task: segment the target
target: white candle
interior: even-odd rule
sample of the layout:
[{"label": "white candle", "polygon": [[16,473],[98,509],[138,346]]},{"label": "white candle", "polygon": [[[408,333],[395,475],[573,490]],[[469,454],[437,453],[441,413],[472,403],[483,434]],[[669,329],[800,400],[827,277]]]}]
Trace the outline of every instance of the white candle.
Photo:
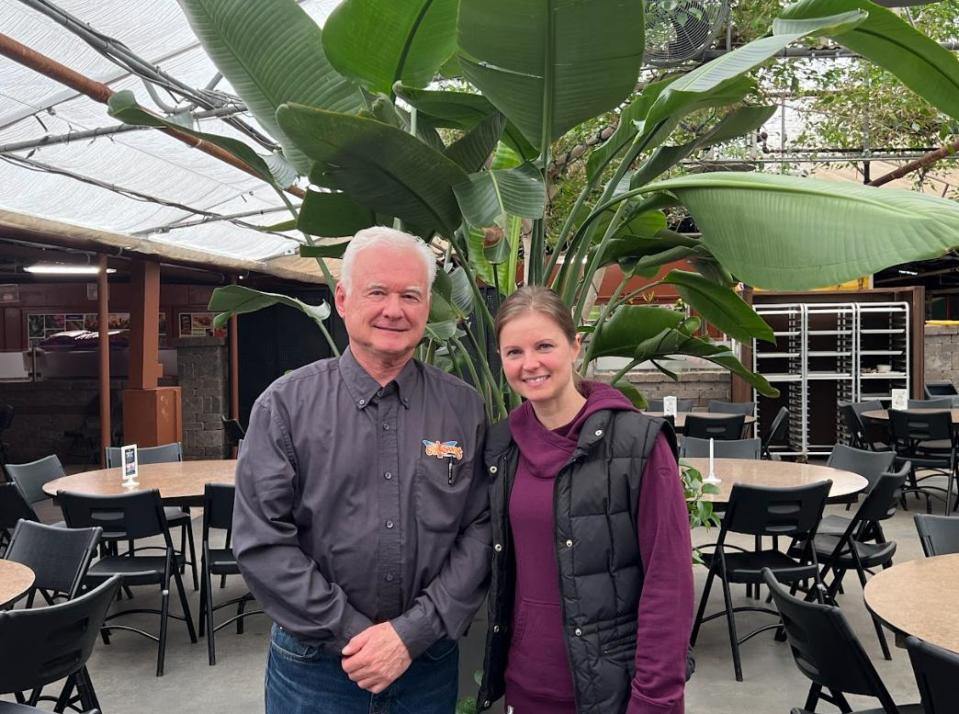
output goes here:
[{"label": "white candle", "polygon": [[708,477],[713,478],[715,474],[714,467],[714,439],[710,437],[709,442],[709,470]]}]

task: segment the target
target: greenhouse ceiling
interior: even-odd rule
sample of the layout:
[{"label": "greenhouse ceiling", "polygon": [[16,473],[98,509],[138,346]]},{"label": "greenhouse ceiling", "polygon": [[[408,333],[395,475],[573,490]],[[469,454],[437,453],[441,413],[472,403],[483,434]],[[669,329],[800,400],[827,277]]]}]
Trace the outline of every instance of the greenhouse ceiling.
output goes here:
[{"label": "greenhouse ceiling", "polygon": [[[261,180],[155,130],[128,130],[107,114],[107,106],[5,56],[0,58],[0,210],[133,237],[159,248],[156,244],[248,261],[268,261],[297,254],[298,236],[266,233],[256,228],[288,220],[289,214],[275,191]],[[253,144],[260,137],[259,153],[270,154],[270,143],[202,49],[175,0],[28,0],[0,0],[0,39],[17,42],[114,91],[132,90],[140,103],[163,115],[174,109],[190,113],[200,131],[236,137]],[[336,4],[336,0],[306,0],[300,5],[320,24]],[[92,47],[90,43],[99,43],[128,64],[123,67]],[[163,74],[150,87],[138,73],[158,70]],[[65,25],[74,19],[83,38]]]}]

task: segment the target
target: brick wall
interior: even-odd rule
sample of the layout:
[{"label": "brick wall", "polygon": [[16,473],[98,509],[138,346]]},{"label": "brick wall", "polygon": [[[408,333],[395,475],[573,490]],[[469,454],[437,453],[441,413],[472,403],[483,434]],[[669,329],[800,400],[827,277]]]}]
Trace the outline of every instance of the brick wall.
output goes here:
[{"label": "brick wall", "polygon": [[[627,379],[648,398],[661,398],[665,396],[675,396],[679,398],[693,398],[697,400],[697,406],[705,407],[711,399],[728,401],[730,397],[731,381],[730,375],[727,371],[695,370],[678,372],[680,380],[676,382],[657,371],[649,370],[635,370],[627,375]],[[607,382],[615,373],[605,371],[596,373],[595,378]]]},{"label": "brick wall", "polygon": [[176,344],[178,357],[178,380],[181,387],[184,459],[221,459],[229,456],[229,448],[220,416],[227,414],[229,402],[229,376],[228,351],[223,338],[205,337],[178,340]]},{"label": "brick wall", "polygon": [[948,381],[959,386],[959,326],[925,325],[925,382]]}]

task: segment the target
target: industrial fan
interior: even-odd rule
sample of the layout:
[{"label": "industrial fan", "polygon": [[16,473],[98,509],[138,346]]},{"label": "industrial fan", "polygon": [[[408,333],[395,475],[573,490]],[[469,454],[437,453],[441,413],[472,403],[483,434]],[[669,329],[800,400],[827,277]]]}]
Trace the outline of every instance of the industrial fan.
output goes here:
[{"label": "industrial fan", "polygon": [[717,33],[723,27],[729,16],[729,0],[645,0],[645,62],[658,68],[675,66],[697,58],[710,46]]}]

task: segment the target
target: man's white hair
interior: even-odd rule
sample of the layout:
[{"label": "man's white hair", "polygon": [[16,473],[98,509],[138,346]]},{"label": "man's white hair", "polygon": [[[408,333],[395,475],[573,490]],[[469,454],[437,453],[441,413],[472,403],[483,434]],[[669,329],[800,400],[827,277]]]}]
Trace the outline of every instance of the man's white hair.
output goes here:
[{"label": "man's white hair", "polygon": [[342,257],[340,281],[345,291],[349,294],[352,284],[352,272],[356,257],[361,251],[381,246],[387,246],[412,250],[422,259],[427,272],[427,291],[432,286],[437,270],[435,255],[428,245],[419,237],[385,226],[375,226],[358,231],[348,245]]}]

